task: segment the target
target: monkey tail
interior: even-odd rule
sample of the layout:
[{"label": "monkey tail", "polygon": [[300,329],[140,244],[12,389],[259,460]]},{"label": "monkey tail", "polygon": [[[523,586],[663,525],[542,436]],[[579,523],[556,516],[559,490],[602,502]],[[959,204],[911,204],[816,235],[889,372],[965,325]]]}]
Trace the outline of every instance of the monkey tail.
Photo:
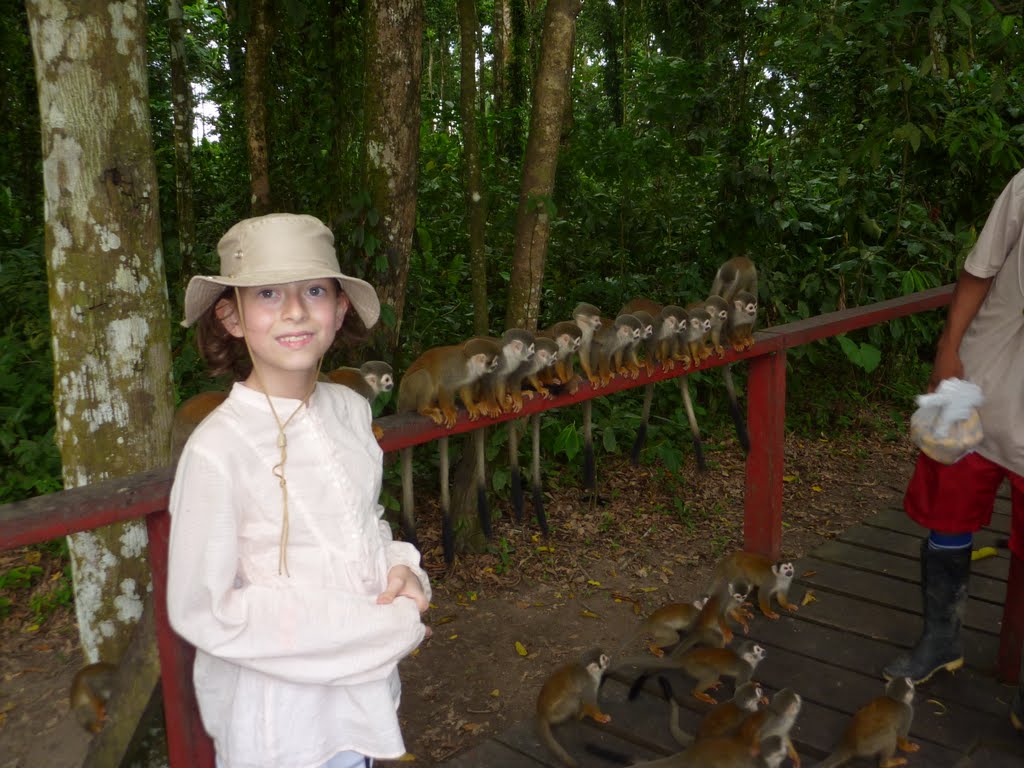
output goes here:
[{"label": "monkey tail", "polygon": [[704,473],[707,469],[700,432],[693,407],[689,389],[688,376],[679,376],[679,384],[688,421],[690,425],[695,456],[699,470]]},{"label": "monkey tail", "polygon": [[533,474],[532,483],[533,505],[538,524],[543,534],[548,535],[548,525],[544,508],[540,458],[540,414],[538,413],[532,416],[532,462]]},{"label": "monkey tail", "polygon": [[558,742],[554,737],[549,723],[545,718],[538,716],[536,720],[536,726],[540,737],[545,745],[562,763],[570,768],[578,768],[578,763]]},{"label": "monkey tail", "polygon": [[522,523],[525,504],[519,460],[519,449],[518,432],[516,420],[509,420],[508,425],[508,438],[510,469],[510,488],[514,518],[517,523]]},{"label": "monkey tail", "polygon": [[449,472],[449,450],[448,437],[444,436],[438,439],[439,467],[440,495],[440,508],[442,519],[442,543],[445,562],[450,565],[454,560],[455,553],[454,538],[454,530],[450,507]]},{"label": "monkey tail", "polygon": [[413,449],[409,446],[401,449],[400,455],[402,490],[401,522],[403,533],[403,538],[408,542],[419,548],[416,532],[414,505],[413,478],[413,469],[412,465]]},{"label": "monkey tail", "polygon": [[657,681],[662,691],[663,695],[668,702],[670,707],[669,729],[671,734],[676,742],[683,747],[689,747],[693,741],[693,737],[682,729],[680,721],[680,707],[674,696],[672,686],[667,678],[659,675]]},{"label": "monkey tail", "polygon": [[593,495],[596,491],[595,462],[592,433],[592,402],[589,398],[583,402],[584,439],[583,454],[583,490]]},{"label": "monkey tail", "polygon": [[491,521],[491,515],[487,495],[485,439],[485,429],[481,428],[474,432],[474,444],[476,451],[476,475],[477,509],[482,532],[489,541],[493,537],[493,532]]},{"label": "monkey tail", "polygon": [[646,443],[649,420],[654,391],[654,384],[649,382],[645,387],[641,420],[631,452],[631,461],[634,466],[639,464],[640,455]]},{"label": "monkey tail", "polygon": [[732,372],[732,364],[727,364],[722,368],[723,378],[728,396],[730,412],[736,429],[738,439],[745,454],[749,454],[751,446],[749,435],[743,414],[738,404]]}]

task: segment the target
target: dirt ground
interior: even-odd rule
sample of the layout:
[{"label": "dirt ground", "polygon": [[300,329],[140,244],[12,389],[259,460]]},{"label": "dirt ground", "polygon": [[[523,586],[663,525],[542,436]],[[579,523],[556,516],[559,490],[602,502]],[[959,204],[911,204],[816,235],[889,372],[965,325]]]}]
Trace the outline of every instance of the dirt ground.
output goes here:
[{"label": "dirt ground", "polygon": [[[617,651],[642,616],[665,603],[697,598],[714,562],[741,542],[744,461],[734,440],[708,446],[710,470],[701,476],[690,463],[675,474],[657,466],[632,467],[626,458],[600,461],[600,503],[584,501],[576,487],[553,487],[558,478],[549,478],[547,510],[552,532],[544,539],[534,527],[516,526],[502,507],[491,553],[461,557],[450,571],[444,567],[435,518],[424,505],[420,533],[435,595],[427,618],[434,635],[402,663],[403,697],[400,713],[408,750],[420,765],[436,765],[530,715],[543,678],[560,664],[595,646]],[[798,557],[883,507],[899,503],[914,457],[899,425],[884,424],[884,417],[872,412],[842,435],[811,439],[787,438],[784,501],[784,557]],[[88,739],[68,715],[67,692],[72,674],[82,662],[71,612],[57,613],[38,629],[26,624],[26,613],[16,607],[0,627],[0,768],[78,767]],[[23,552],[0,553],[0,573],[16,564]]]}]

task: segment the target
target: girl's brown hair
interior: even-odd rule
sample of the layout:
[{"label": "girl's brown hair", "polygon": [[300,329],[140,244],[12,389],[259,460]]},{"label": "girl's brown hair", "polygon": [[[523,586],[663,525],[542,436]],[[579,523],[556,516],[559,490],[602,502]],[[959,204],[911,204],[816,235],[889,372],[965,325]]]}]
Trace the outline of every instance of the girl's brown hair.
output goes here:
[{"label": "girl's brown hair", "polygon": [[[217,316],[216,308],[222,299],[235,304],[235,288],[229,286],[199,318],[196,324],[196,342],[200,355],[206,364],[211,376],[231,374],[236,381],[244,380],[252,372],[252,364],[244,339],[232,336]],[[350,308],[328,352],[343,347],[351,347],[365,342],[369,333],[358,313]],[[332,281],[337,287],[338,282]]]}]

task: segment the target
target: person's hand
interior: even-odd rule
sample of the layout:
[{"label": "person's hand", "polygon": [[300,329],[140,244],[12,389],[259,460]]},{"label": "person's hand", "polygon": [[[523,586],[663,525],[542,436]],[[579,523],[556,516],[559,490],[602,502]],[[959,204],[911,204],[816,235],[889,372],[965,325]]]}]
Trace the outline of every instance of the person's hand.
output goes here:
[{"label": "person's hand", "polygon": [[379,595],[376,601],[378,605],[391,604],[396,597],[407,597],[413,600],[421,613],[426,611],[429,606],[420,581],[411,569],[405,565],[395,565],[388,572],[385,591]]}]

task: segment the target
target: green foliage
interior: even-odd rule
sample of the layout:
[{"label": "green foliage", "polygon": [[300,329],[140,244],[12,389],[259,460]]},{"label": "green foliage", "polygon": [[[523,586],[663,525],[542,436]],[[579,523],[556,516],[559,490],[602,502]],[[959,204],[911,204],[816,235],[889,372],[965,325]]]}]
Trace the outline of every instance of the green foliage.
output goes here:
[{"label": "green foliage", "polygon": [[0,305],[9,308],[0,330],[0,473],[5,478],[0,487],[0,503],[13,501],[61,489],[62,484],[60,458],[54,441],[53,380],[46,274],[41,242],[37,240],[28,247],[0,251]]}]

